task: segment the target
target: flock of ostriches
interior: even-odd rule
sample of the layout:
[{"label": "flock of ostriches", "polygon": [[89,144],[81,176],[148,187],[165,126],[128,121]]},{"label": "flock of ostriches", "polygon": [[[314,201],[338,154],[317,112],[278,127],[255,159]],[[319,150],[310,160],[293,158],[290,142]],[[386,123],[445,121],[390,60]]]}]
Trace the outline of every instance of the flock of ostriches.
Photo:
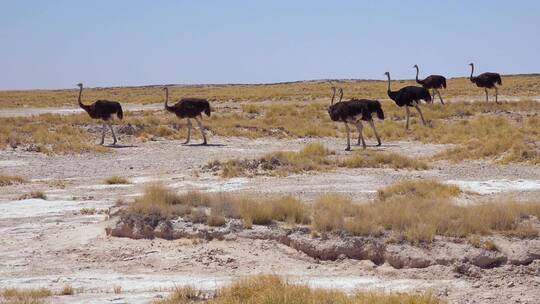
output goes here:
[{"label": "flock of ostriches", "polygon": [[[332,87],[331,105],[328,109],[329,116],[334,121],[344,122],[347,132],[347,146],[346,150],[350,150],[350,131],[348,123],[354,124],[359,134],[358,145],[362,144],[365,150],[366,146],[362,131],[363,127],[362,121],[369,122],[380,147],[381,141],[372,118],[374,112],[380,120],[384,119],[384,114],[380,102],[376,100],[358,99],[354,98],[343,102],[343,89],[339,89],[339,101],[334,104],[336,88]],[[422,80],[418,79],[419,70],[418,65],[413,65],[416,70],[416,81],[421,86],[407,86],[392,92],[390,73],[386,72],[388,83],[387,95],[400,107],[405,107],[406,113],[406,129],[409,129],[409,107],[413,107],[417,110],[424,125],[426,124],[419,105],[421,100],[432,103],[432,96],[428,90],[432,90],[433,96],[438,95],[442,105],[444,102],[439,90],[446,87],[446,78],[440,75],[431,75]],[[182,98],[172,106],[168,106],[169,92],[165,86],[165,109],[180,118],[187,118],[188,132],[185,144],[189,143],[192,129],[191,119],[195,119],[203,137],[203,146],[208,143],[200,120],[203,112],[208,116],[212,113],[208,100],[199,98]],[[87,112],[91,118],[103,120],[102,138],[100,144],[103,145],[107,125],[111,130],[115,145],[117,141],[111,122],[114,114],[120,119],[124,118],[121,104],[115,101],[99,100],[90,105],[84,105],[81,100],[83,85],[78,83],[80,89],[78,100],[79,106]],[[480,87],[485,89],[486,101],[488,101],[488,89],[495,89],[495,102],[499,103],[497,85],[502,85],[501,76],[497,73],[487,72],[474,77],[474,65],[470,62],[471,70],[470,81]]]}]

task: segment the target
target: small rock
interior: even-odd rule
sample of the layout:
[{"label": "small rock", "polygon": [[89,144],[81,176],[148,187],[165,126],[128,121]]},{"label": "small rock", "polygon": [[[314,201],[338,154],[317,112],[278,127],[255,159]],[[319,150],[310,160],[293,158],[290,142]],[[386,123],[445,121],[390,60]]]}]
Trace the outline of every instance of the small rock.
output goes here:
[{"label": "small rock", "polygon": [[513,283],[512,281],[508,283],[507,286],[507,287],[511,288],[515,286],[514,281]]}]

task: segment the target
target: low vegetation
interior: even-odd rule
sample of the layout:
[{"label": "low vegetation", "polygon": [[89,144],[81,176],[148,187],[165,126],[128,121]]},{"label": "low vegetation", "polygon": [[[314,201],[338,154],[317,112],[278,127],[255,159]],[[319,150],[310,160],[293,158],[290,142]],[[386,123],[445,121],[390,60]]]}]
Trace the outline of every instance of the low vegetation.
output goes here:
[{"label": "low vegetation", "polygon": [[259,175],[286,176],[292,174],[303,173],[313,171],[325,171],[335,169],[339,167],[356,168],[383,168],[404,169],[427,170],[430,166],[424,161],[419,159],[415,159],[393,153],[377,151],[360,151],[356,152],[351,156],[344,156],[340,157],[336,156],[334,152],[327,149],[321,144],[315,143],[306,145],[303,149],[297,152],[287,151],[282,151],[270,153],[257,159],[250,159],[222,161],[213,161],[206,165],[203,169],[218,173],[221,177],[228,178],[242,176],[247,176],[251,177]]},{"label": "low vegetation", "polygon": [[[181,96],[199,97],[208,99],[215,102],[240,102],[249,101],[253,102],[268,101],[299,101],[319,99],[327,99],[329,95],[329,89],[331,85],[329,81],[302,81],[286,83],[251,85],[204,85],[174,86],[170,87],[170,93],[173,98]],[[28,106],[37,107],[64,106],[72,106],[76,104],[78,90],[74,88],[69,90],[0,91],[0,108],[7,108]],[[148,104],[164,102],[164,95],[160,85],[140,87],[88,88],[84,94],[84,100],[112,99],[124,103]],[[333,85],[343,87],[346,93],[346,97],[359,97],[375,99],[386,99],[386,81],[368,80],[332,80]],[[500,94],[514,96],[540,96],[540,77],[536,75],[519,75],[511,76],[503,75],[504,86],[499,90]],[[477,88],[465,77],[448,79],[448,88],[442,92],[445,98],[469,96],[476,96],[481,99],[484,93],[481,88]],[[412,80],[395,80],[395,87],[417,84]],[[411,68],[411,78],[415,73]]]},{"label": "low vegetation", "polygon": [[75,293],[75,289],[70,285],[65,285],[62,289],[59,294],[62,295],[74,295]]},{"label": "low vegetation", "polygon": [[46,200],[47,198],[46,194],[42,191],[32,191],[32,192],[21,195],[18,199],[20,200],[31,199],[39,199]]},{"label": "low vegetation", "polygon": [[104,182],[109,185],[122,184],[128,184],[130,183],[129,180],[123,177],[117,176],[112,176],[105,179]]},{"label": "low vegetation", "polygon": [[[404,128],[404,111],[391,102],[383,99],[382,103],[387,117],[384,122],[377,122],[377,127],[383,141],[419,141],[425,143],[454,145],[451,149],[436,156],[435,159],[448,159],[456,162],[465,159],[487,159],[502,163],[521,162],[536,164],[540,162],[539,150],[537,146],[540,139],[540,118],[529,113],[540,113],[540,103],[533,100],[525,100],[500,104],[462,101],[449,103],[444,106],[437,104],[422,106],[427,119],[433,127],[425,127],[418,123],[417,114],[413,112],[411,131],[407,132]],[[229,137],[234,136],[250,138],[268,137],[281,138],[300,138],[339,137],[344,139],[346,133],[343,124],[331,122],[326,111],[328,101],[308,101],[257,103],[250,103],[237,108],[232,107],[214,112],[204,123],[210,134]],[[72,153],[105,152],[110,150],[96,144],[101,136],[101,125],[84,114],[59,116],[47,114],[29,118],[0,118],[0,146],[36,152],[65,154]],[[158,138],[173,139],[184,139],[186,135],[185,121],[180,121],[173,115],[160,111],[130,112],[116,129],[121,141],[146,141]],[[392,155],[391,159],[375,160],[376,162],[393,161],[387,167],[402,166],[399,162],[395,163],[396,157]],[[365,136],[368,140],[374,138],[370,128],[364,128]],[[363,160],[357,164],[349,160],[348,165],[363,165]],[[194,138],[200,136],[198,132],[193,133]],[[413,167],[418,164],[406,164]]]},{"label": "low vegetation", "polygon": [[247,226],[268,224],[275,220],[292,223],[305,224],[309,223],[307,206],[299,201],[291,197],[285,197],[277,199],[259,199],[246,195],[220,193],[216,194],[207,194],[199,192],[190,192],[183,194],[177,194],[172,190],[159,184],[154,184],[146,187],[144,195],[136,200],[128,208],[128,212],[146,215],[155,215],[167,218],[178,216],[185,216],[195,222],[206,223],[212,226],[220,226],[226,223],[226,218],[241,218]]},{"label": "low vegetation", "polygon": [[490,201],[471,206],[460,206],[452,203],[452,199],[461,193],[459,188],[428,180],[406,181],[389,186],[379,191],[379,198],[371,202],[355,202],[343,196],[330,194],[321,197],[312,204],[304,203],[293,197],[271,198],[264,199],[242,194],[209,194],[197,192],[179,194],[157,183],[146,188],[145,194],[128,207],[127,212],[145,215],[156,215],[166,218],[182,216],[195,222],[218,226],[225,224],[229,218],[241,219],[246,229],[254,225],[267,225],[273,222],[284,222],[294,225],[311,225],[314,231],[336,233],[344,232],[354,235],[387,235],[396,240],[406,240],[412,242],[432,242],[436,235],[463,238],[475,235],[489,235],[497,233],[523,238],[538,236],[538,230],[530,221],[540,219],[540,202]]},{"label": "low vegetation", "polygon": [[351,295],[340,291],[332,290],[311,288],[305,285],[291,283],[277,276],[271,275],[261,275],[254,277],[241,280],[219,290],[213,298],[205,300],[205,295],[198,291],[192,288],[179,288],[172,293],[167,299],[155,301],[154,304],[183,304],[200,302],[204,303],[221,304],[234,304],[238,303],[249,304],[287,304],[296,303],[300,304],[305,303],[321,304],[325,303],[342,304],[386,304],[401,303],[432,304],[447,303],[429,293],[415,294],[395,293],[397,294],[371,293],[361,292]]},{"label": "low vegetation", "polygon": [[49,290],[44,288],[34,289],[25,289],[9,288],[4,289],[0,289],[0,303],[11,304],[38,304],[47,303],[47,298],[51,297],[53,293]]},{"label": "low vegetation", "polygon": [[22,184],[28,182],[28,181],[26,178],[19,176],[4,175],[0,175],[0,187],[5,186],[7,186],[17,184]]}]

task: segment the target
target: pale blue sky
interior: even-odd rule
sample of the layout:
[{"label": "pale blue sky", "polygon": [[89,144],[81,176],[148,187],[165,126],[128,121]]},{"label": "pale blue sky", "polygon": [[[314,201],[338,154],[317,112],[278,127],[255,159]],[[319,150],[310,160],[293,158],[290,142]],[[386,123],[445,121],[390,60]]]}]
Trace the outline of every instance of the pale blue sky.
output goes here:
[{"label": "pale blue sky", "polygon": [[360,78],[383,79],[383,73],[388,70],[397,78],[414,78],[413,64],[419,64],[423,75],[430,73],[465,77],[469,72],[468,62],[475,61],[478,71],[494,71],[502,73],[527,73],[540,72],[540,1],[501,1],[497,0],[453,1],[236,1],[170,1],[104,0],[92,1],[60,0],[50,1],[0,0],[0,89],[69,88],[82,81],[88,86],[122,86],[173,83],[258,83],[330,78]]}]

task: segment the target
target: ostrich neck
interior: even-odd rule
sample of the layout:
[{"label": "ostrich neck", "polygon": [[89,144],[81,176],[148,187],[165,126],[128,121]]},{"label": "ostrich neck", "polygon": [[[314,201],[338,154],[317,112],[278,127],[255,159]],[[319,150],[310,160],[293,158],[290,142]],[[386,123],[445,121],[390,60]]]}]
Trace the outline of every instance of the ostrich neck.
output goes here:
[{"label": "ostrich neck", "polygon": [[416,67],[415,67],[417,71],[416,74],[416,82],[419,83],[419,78],[418,80],[419,73],[419,69],[417,65]]},{"label": "ostrich neck", "polygon": [[85,109],[85,105],[83,104],[81,100],[83,87],[81,85],[78,98],[78,103],[81,108]]},{"label": "ostrich neck", "polygon": [[331,100],[331,104],[332,106],[334,101],[335,95],[335,90],[333,90],[333,92]]},{"label": "ostrich neck", "polygon": [[474,67],[474,65],[471,65],[471,72],[470,79],[473,79]]},{"label": "ostrich neck", "polygon": [[391,89],[391,79],[389,74],[387,74],[388,82],[388,89],[387,89],[390,93]]}]

